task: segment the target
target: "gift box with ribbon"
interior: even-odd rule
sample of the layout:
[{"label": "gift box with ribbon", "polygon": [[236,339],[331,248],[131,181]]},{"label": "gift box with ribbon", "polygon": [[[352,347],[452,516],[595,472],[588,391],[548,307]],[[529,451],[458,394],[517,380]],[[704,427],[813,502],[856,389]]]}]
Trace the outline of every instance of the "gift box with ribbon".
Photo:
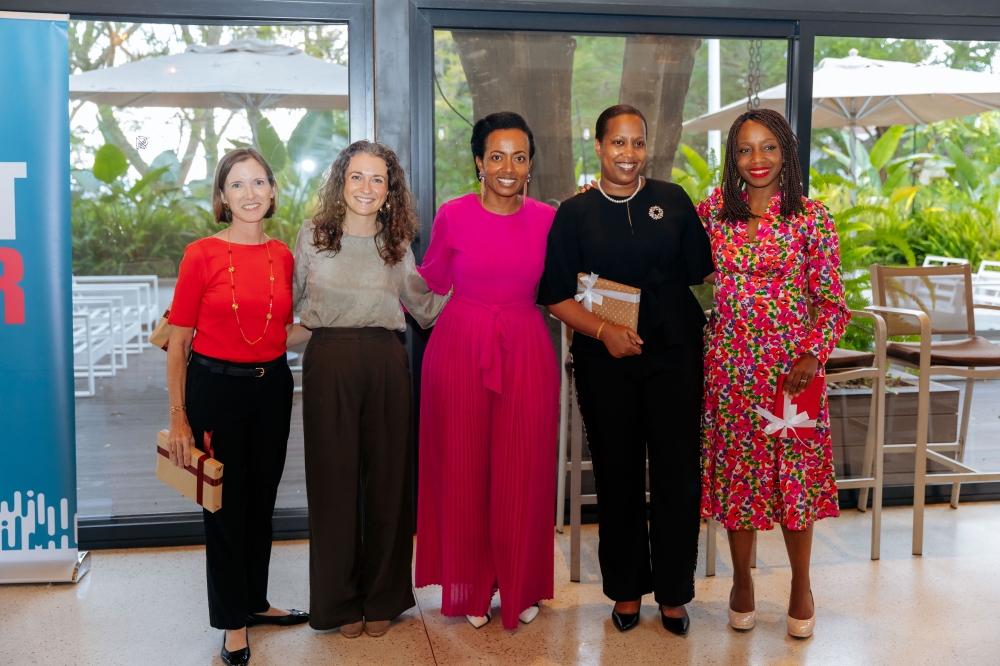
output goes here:
[{"label": "gift box with ribbon", "polygon": [[605,321],[615,324],[627,326],[635,332],[638,328],[640,289],[602,278],[595,273],[579,273],[575,299],[587,309]]},{"label": "gift box with ribbon", "polygon": [[156,477],[182,494],[197,503],[210,512],[215,512],[222,507],[223,473],[223,464],[211,457],[211,433],[205,433],[204,446],[209,453],[193,448],[191,465],[184,467],[177,467],[170,460],[170,452],[168,444],[168,430],[160,430],[157,437],[157,456]]},{"label": "gift box with ribbon", "polygon": [[759,406],[755,407],[755,411],[765,419],[766,424],[764,428],[765,433],[783,438],[795,438],[801,441],[814,439],[816,420],[819,416],[820,404],[825,380],[824,376],[816,376],[806,389],[795,397],[784,394],[784,387],[787,375],[783,374],[778,377],[776,394],[774,400],[775,405],[773,413]]}]

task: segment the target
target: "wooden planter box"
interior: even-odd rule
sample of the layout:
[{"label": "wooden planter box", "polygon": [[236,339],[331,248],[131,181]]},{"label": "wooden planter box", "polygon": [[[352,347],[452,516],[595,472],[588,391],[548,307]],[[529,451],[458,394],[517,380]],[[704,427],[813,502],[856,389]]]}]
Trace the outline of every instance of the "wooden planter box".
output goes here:
[{"label": "wooden planter box", "polygon": [[[828,390],[833,453],[837,478],[862,476],[872,389],[861,388],[835,389]],[[890,373],[910,385],[887,389],[886,400],[885,444],[907,444],[915,442],[918,399],[917,377],[902,373]],[[957,438],[960,389],[932,381],[930,387],[929,443],[953,443]],[[913,485],[914,457],[912,453],[886,453],[884,465],[884,485]],[[944,472],[948,470],[940,464],[928,462],[928,472]]]}]

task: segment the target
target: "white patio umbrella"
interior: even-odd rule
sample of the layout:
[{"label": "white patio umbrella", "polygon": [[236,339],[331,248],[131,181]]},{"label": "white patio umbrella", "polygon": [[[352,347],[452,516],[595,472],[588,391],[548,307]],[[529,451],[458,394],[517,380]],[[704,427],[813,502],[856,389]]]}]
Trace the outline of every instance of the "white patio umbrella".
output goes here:
[{"label": "white patio umbrella", "polygon": [[[937,65],[927,65],[862,58],[852,49],[847,58],[824,58],[814,70],[812,127],[881,126],[925,124],[1000,109],[1000,76],[988,73],[959,70]],[[742,99],[713,112],[683,123],[684,131],[728,130],[737,117],[746,111],[746,100]],[[782,84],[760,92],[760,106],[785,114],[786,85]]]},{"label": "white patio umbrella", "polygon": [[348,108],[348,68],[307,55],[298,48],[269,43],[254,39],[242,39],[223,45],[191,45],[184,53],[168,56],[147,58],[116,67],[104,68],[70,76],[70,98],[121,107],[239,108],[246,109],[256,145],[257,121],[262,108],[298,108],[324,110],[343,110]]}]

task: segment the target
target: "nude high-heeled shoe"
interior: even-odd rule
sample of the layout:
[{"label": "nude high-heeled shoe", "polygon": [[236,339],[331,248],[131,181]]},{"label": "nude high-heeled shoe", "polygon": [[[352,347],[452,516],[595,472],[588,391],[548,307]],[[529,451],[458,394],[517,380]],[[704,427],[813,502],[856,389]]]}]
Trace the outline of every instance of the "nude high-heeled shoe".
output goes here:
[{"label": "nude high-heeled shoe", "polygon": [[732,628],[739,631],[748,631],[754,628],[755,624],[755,610],[747,612],[740,612],[734,611],[731,607],[727,609],[729,622]]},{"label": "nude high-heeled shoe", "polygon": [[[793,637],[802,639],[809,638],[813,634],[815,626],[815,603],[813,598],[814,612],[812,617],[806,620],[802,620],[794,618],[786,614],[786,625],[788,634]],[[810,592],[811,600],[813,594]]]},{"label": "nude high-heeled shoe", "polygon": [[736,612],[730,608],[728,611],[729,622],[732,628],[739,631],[748,631],[754,628],[755,624],[755,611],[745,612]]}]

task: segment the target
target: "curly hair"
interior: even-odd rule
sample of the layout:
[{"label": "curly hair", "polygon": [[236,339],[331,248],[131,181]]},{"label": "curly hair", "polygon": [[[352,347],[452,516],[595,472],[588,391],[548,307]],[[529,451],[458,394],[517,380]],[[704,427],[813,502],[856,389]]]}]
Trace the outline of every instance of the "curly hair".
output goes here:
[{"label": "curly hair", "polygon": [[789,124],[780,113],[767,109],[757,109],[742,114],[731,127],[726,144],[722,185],[723,202],[720,218],[730,221],[749,219],[751,212],[749,205],[742,195],[745,183],[738,170],[737,159],[738,134],[744,122],[751,120],[764,126],[774,135],[778,142],[784,163],[782,168],[780,190],[782,195],[780,214],[786,217],[798,213],[802,208],[803,187],[801,169],[797,151],[798,141]]},{"label": "curly hair", "polygon": [[360,140],[351,144],[340,153],[332,165],[328,179],[318,193],[318,203],[313,216],[313,245],[319,249],[335,253],[340,252],[346,208],[343,195],[346,173],[352,157],[362,153],[382,159],[386,164],[388,176],[386,202],[376,215],[378,230],[375,239],[379,254],[387,266],[394,266],[402,260],[418,229],[413,197],[407,186],[404,172],[393,150],[381,143]]}]

